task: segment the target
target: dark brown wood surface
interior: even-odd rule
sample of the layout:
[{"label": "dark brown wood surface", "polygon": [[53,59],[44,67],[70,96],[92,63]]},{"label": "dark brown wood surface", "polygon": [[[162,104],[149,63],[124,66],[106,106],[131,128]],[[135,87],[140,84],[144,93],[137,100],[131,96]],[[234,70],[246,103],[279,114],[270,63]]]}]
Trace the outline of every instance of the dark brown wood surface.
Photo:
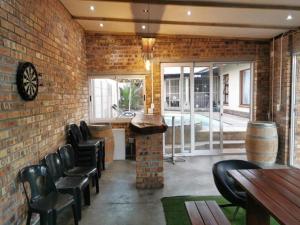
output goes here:
[{"label": "dark brown wood surface", "polygon": [[159,115],[149,115],[145,114],[147,115],[137,115],[131,120],[130,127],[133,132],[137,132],[136,133],[145,135],[159,133],[164,133],[167,129],[168,127],[166,123],[165,122],[163,117]]},{"label": "dark brown wood surface", "polygon": [[254,225],[259,224],[261,225],[270,224],[270,215],[274,217],[280,224],[287,225],[300,225],[300,170],[296,169],[260,169],[256,170],[230,170],[229,173],[248,194],[248,200],[246,217],[247,225]]},{"label": "dark brown wood surface", "polygon": [[230,225],[230,223],[220,208],[215,201],[189,201],[184,203],[186,208],[192,225]]}]

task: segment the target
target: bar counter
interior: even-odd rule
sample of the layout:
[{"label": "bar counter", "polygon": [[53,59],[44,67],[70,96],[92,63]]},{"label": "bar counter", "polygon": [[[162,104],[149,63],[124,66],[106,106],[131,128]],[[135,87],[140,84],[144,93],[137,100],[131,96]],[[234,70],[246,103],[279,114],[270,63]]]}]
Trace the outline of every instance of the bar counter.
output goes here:
[{"label": "bar counter", "polygon": [[138,115],[131,120],[130,127],[132,131],[135,135],[136,141],[136,187],[139,189],[146,189],[161,188],[164,186],[163,165],[163,133],[167,130],[168,126],[166,124],[163,117],[159,115],[151,115],[148,114],[144,115]]}]

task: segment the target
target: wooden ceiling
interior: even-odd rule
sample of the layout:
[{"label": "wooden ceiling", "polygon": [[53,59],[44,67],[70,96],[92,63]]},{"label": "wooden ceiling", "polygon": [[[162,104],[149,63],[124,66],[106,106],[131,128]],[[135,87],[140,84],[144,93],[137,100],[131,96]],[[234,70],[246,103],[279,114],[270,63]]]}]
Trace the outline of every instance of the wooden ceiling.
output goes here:
[{"label": "wooden ceiling", "polygon": [[[298,28],[300,24],[300,0],[229,0],[207,1],[195,0],[191,1],[175,0],[162,1],[154,0],[108,0],[104,1],[98,0],[91,1],[85,0],[60,0],[69,11],[75,20],[79,22],[85,30],[106,33],[136,33],[141,34],[145,33],[158,34],[186,35],[216,36],[259,39],[271,38],[279,34],[289,30]],[[290,20],[286,20],[289,15],[293,18]],[[95,10],[90,10],[92,5]]]}]

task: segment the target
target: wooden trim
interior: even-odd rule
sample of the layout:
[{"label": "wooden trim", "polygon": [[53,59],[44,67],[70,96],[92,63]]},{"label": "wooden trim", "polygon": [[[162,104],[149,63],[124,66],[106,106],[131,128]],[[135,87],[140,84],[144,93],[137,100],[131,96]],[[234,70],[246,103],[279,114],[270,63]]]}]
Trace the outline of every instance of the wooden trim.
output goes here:
[{"label": "wooden trim", "polygon": [[[168,38],[209,38],[213,40],[220,40],[225,41],[223,40],[234,41],[252,41],[264,43],[269,44],[272,39],[270,38],[252,38],[240,37],[220,36],[199,35],[179,34],[174,34],[160,33],[158,34],[150,33],[149,36],[159,38],[167,37]],[[130,36],[139,36],[143,37],[148,34],[136,32],[121,32],[101,31],[89,30],[85,30],[86,35],[102,35],[123,36],[125,35]],[[241,61],[237,58],[232,60],[230,61]],[[249,60],[245,60],[248,61],[253,61],[256,59],[252,58]]]},{"label": "wooden trim", "polygon": [[[275,4],[266,4],[244,3],[227,2],[207,1],[196,1],[188,0],[190,1],[178,0],[167,0],[169,1],[154,0],[148,1],[150,0],[92,0],[95,2],[99,2],[103,1],[108,2],[131,3],[142,4],[149,4],[170,5],[188,6],[207,7],[229,8],[245,8],[250,9],[271,10],[285,10],[300,11],[300,6],[293,5]],[[82,0],[85,1],[91,1],[89,0]]]},{"label": "wooden trim", "polygon": [[[239,106],[242,107],[249,108],[250,106],[250,104],[243,104],[242,100],[243,86],[243,79],[244,71],[250,70],[250,67],[249,69],[245,69],[240,71],[240,91],[239,95],[240,101],[239,100],[240,104]],[[251,77],[251,72],[250,75]]]},{"label": "wooden trim", "polygon": [[97,17],[76,16],[72,16],[73,19],[78,20],[96,21],[100,21],[117,22],[137,23],[154,24],[176,25],[191,26],[199,26],[220,27],[227,27],[242,28],[246,28],[267,29],[271,29],[286,30],[294,29],[298,28],[294,26],[290,26],[268,25],[251,24],[229,23],[223,23],[201,22],[194,22],[180,21],[158,20],[136,19],[119,18]]}]

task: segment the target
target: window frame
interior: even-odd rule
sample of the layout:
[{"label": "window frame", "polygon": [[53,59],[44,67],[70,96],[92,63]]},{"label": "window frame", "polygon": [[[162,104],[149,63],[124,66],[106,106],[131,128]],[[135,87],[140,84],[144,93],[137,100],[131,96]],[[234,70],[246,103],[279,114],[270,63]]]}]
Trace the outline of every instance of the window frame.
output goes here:
[{"label": "window frame", "polygon": [[[239,96],[240,100],[239,102],[240,104],[239,106],[241,107],[250,108],[251,100],[251,68],[249,68],[247,69],[241,70],[240,73],[240,92]],[[244,104],[243,101],[243,95],[244,85],[242,84],[244,84],[243,80],[244,82],[244,77],[245,71],[249,71],[250,75],[250,100],[249,98],[250,103],[248,104]]]},{"label": "window frame", "polygon": [[[181,106],[181,104],[182,104],[180,100],[181,100],[180,97],[180,78],[170,78],[166,80],[169,82],[169,89],[170,87],[170,82],[176,80],[174,81],[178,81],[178,86],[179,90],[178,93],[179,97],[177,101],[179,104],[179,106],[177,107],[173,106],[175,107],[169,106],[171,107],[165,107],[165,109],[172,110],[179,110]],[[165,90],[166,94],[165,92],[165,97],[167,97],[167,90]],[[173,100],[169,100],[170,103]],[[167,83],[164,84],[167,86]],[[170,96],[170,93],[169,94]]]},{"label": "window frame", "polygon": [[97,79],[111,79],[115,80],[126,79],[139,79],[143,80],[143,98],[144,112],[146,112],[146,75],[131,75],[125,74],[127,75],[108,75],[94,76],[90,76],[89,79],[89,88],[88,90],[89,94],[88,98],[89,108],[88,116],[89,114],[89,121],[90,123],[94,123],[109,122],[117,120],[120,121],[129,121],[132,119],[130,118],[120,118],[116,117],[108,118],[96,118],[95,116],[95,112],[94,97],[93,88],[94,88],[92,80]]}]

